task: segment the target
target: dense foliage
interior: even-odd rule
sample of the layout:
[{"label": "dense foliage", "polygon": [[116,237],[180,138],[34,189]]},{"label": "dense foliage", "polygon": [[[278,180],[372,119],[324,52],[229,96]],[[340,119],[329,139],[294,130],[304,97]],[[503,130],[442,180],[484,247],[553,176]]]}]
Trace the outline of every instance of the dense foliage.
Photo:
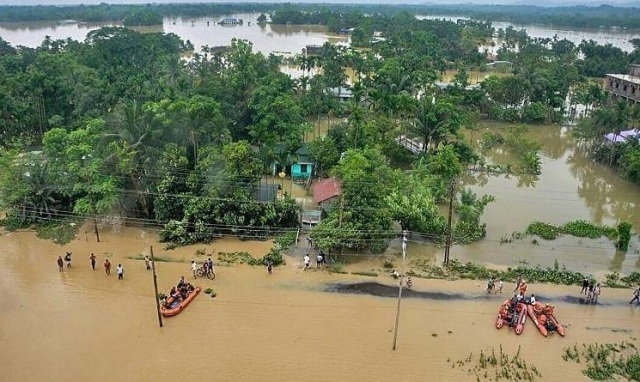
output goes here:
[{"label": "dense foliage", "polygon": [[[14,47],[0,39],[0,192],[3,207],[9,208],[9,226],[16,227],[81,217],[114,218],[162,226],[161,240],[177,244],[212,241],[221,234],[260,239],[288,232],[298,227],[300,206],[290,195],[266,196],[273,171],[289,173],[300,149],[306,144],[311,157],[317,161],[316,174],[336,176],[344,189],[339,202],[311,235],[321,247],[379,251],[403,229],[434,241],[442,242],[446,227],[438,204],[449,200],[450,190],[465,169],[481,160],[462,137],[463,128],[473,132],[479,117],[543,122],[553,120],[564,113],[564,97],[575,88],[577,102],[594,105],[604,103],[582,77],[580,63],[628,60],[632,55],[606,57],[608,51],[596,49],[579,59],[579,48],[564,40],[530,39],[524,31],[503,30],[500,54],[514,63],[510,74],[488,78],[482,85],[469,87],[469,69],[484,69],[488,59],[479,47],[487,45],[495,32],[490,23],[470,21],[419,20],[410,14],[359,13],[350,8],[349,14],[336,10],[319,12],[317,23],[326,23],[325,16],[342,20],[330,28],[354,27],[355,40],[367,50],[327,44],[291,59],[303,72],[296,80],[280,71],[281,58],[254,52],[250,43],[234,39],[224,49],[204,47],[199,51],[173,34],[139,33],[126,28],[106,27],[90,32],[84,42],[45,39],[38,48]],[[454,188],[454,240],[460,244],[482,239],[486,231],[480,217],[493,198]],[[523,168],[533,173],[540,172],[536,146],[519,132],[502,139],[523,154]],[[309,122],[327,118],[328,133],[308,143]],[[396,142],[401,134],[423,143],[416,156]],[[277,5],[271,18],[299,16],[301,10]],[[437,86],[444,70],[457,70],[450,86]],[[163,16],[166,7],[152,5],[147,9]],[[340,100],[342,91],[351,92],[349,101]],[[371,42],[375,30],[385,38]],[[105,4],[88,9],[112,9]],[[140,14],[137,23],[150,14]],[[609,62],[600,69],[614,67]]]},{"label": "dense foliage", "polygon": [[90,22],[120,20],[134,12],[153,12],[167,17],[174,16],[193,17],[211,15],[218,15],[242,12],[278,12],[279,21],[288,21],[294,23],[317,23],[328,24],[332,22],[345,23],[347,28],[355,26],[347,21],[357,19],[358,13],[369,14],[392,14],[402,11],[420,15],[459,15],[481,20],[506,21],[518,24],[529,24],[534,20],[538,24],[579,28],[594,27],[592,28],[607,27],[636,28],[640,23],[637,8],[623,8],[607,5],[597,7],[587,6],[553,7],[526,5],[457,4],[451,5],[365,4],[331,5],[330,10],[326,4],[297,4],[293,8],[290,3],[277,4],[249,3],[234,4],[228,3],[215,4],[207,3],[185,3],[163,4],[153,3],[142,5],[123,5],[102,3],[97,5],[59,6],[0,6],[0,21],[28,21],[73,19]]},{"label": "dense foliage", "polygon": [[618,237],[618,231],[614,228],[595,224],[582,220],[578,220],[574,221],[568,222],[560,226],[542,222],[532,222],[527,228],[526,233],[529,234],[535,235],[547,240],[555,240],[558,236],[566,234],[578,237],[585,237],[594,239],[604,236],[612,240]]}]

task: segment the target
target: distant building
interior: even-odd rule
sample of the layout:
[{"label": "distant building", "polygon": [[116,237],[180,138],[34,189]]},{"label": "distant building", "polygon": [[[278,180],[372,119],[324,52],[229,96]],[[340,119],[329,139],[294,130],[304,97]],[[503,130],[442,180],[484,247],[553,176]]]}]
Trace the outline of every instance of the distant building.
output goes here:
[{"label": "distant building", "polygon": [[241,19],[231,18],[225,18],[218,22],[219,25],[225,25],[229,26],[234,25],[238,25],[242,24],[242,20]]},{"label": "distant building", "polygon": [[302,52],[308,56],[313,55],[319,55],[322,48],[322,45],[306,45],[305,49],[304,47]]},{"label": "distant building", "polygon": [[605,80],[605,90],[610,93],[613,98],[623,97],[631,102],[636,103],[640,102],[640,64],[632,64],[630,68],[629,74],[607,74]]},{"label": "distant building", "polygon": [[338,97],[341,102],[346,102],[352,99],[354,95],[351,89],[346,87],[337,87],[335,88],[331,88],[327,89],[328,94]]}]

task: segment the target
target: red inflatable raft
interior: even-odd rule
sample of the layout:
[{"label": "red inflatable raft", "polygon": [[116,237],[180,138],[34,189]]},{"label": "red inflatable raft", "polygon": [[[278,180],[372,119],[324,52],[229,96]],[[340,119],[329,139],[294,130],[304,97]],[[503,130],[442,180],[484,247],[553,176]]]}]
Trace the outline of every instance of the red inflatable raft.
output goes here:
[{"label": "red inflatable raft", "polygon": [[201,287],[197,287],[188,294],[186,298],[185,298],[180,301],[175,301],[173,297],[169,297],[165,304],[162,304],[160,308],[163,316],[168,317],[176,315],[182,311],[197,295],[201,291]]},{"label": "red inflatable raft", "polygon": [[548,304],[545,306],[538,302],[527,306],[527,312],[538,329],[541,334],[546,337],[551,332],[555,332],[562,336],[565,336],[565,329],[558,321],[554,314],[554,308]]},{"label": "red inflatable raft", "polygon": [[527,308],[525,304],[521,302],[516,303],[515,309],[512,309],[512,305],[511,300],[506,300],[502,305],[498,313],[495,326],[499,329],[506,325],[514,328],[515,333],[519,335],[523,332],[527,314]]}]

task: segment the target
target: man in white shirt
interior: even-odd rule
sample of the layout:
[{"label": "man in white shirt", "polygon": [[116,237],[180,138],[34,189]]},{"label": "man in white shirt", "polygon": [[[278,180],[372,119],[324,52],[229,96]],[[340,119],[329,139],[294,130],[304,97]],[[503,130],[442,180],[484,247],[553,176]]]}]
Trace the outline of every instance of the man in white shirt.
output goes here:
[{"label": "man in white shirt", "polygon": [[309,254],[305,254],[304,258],[303,258],[305,266],[305,269],[309,268],[310,264],[310,258]]},{"label": "man in white shirt", "polygon": [[123,266],[120,264],[119,263],[116,269],[116,272],[119,280],[123,280],[123,272],[124,274]]},{"label": "man in white shirt", "polygon": [[195,280],[196,277],[197,279],[197,266],[196,262],[192,260],[191,267],[192,272]]}]

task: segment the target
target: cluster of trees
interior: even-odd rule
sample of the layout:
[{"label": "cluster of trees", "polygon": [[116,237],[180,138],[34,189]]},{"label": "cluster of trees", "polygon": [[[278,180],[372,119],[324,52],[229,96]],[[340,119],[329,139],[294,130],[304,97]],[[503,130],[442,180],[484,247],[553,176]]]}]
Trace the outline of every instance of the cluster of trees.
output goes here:
[{"label": "cluster of trees", "polygon": [[244,12],[276,12],[278,22],[287,21],[294,23],[321,23],[327,25],[334,25],[340,21],[333,16],[342,14],[348,19],[348,15],[365,14],[386,14],[391,15],[401,12],[408,12],[419,15],[463,16],[485,21],[504,21],[519,24],[531,24],[534,19],[536,24],[581,28],[619,27],[624,28],[636,28],[640,23],[638,8],[603,5],[596,7],[585,6],[551,7],[524,5],[495,5],[481,4],[429,5],[348,4],[342,5],[332,4],[329,11],[327,5],[297,4],[293,8],[290,3],[274,4],[249,3],[229,4],[194,3],[190,4],[166,4],[122,5],[102,3],[98,5],[59,6],[0,6],[0,21],[28,21],[73,19],[91,22],[121,20],[131,13],[140,12],[151,12],[166,17],[184,16],[193,17]]},{"label": "cluster of trees", "polygon": [[[0,183],[3,206],[11,207],[10,220],[12,225],[26,225],[76,215],[121,215],[164,226],[162,239],[178,243],[208,241],[223,233],[260,238],[297,226],[299,207],[291,198],[264,201],[260,196],[265,174],[271,173],[273,165],[286,171],[302,144],[307,143],[320,175],[338,176],[344,184],[340,207],[331,212],[313,234],[318,244],[328,248],[379,249],[400,229],[411,230],[437,242],[443,239],[446,226],[437,206],[447,200],[464,168],[483,160],[462,138],[462,129],[474,130],[476,119],[501,111],[500,118],[514,110],[519,120],[548,121],[563,113],[563,99],[575,88],[576,99],[596,105],[599,101],[578,68],[578,48],[565,40],[536,40],[508,30],[508,45],[500,51],[514,63],[512,73],[485,81],[482,87],[469,88],[469,70],[483,67],[485,57],[478,50],[494,32],[488,23],[418,20],[406,12],[393,17],[354,15],[355,27],[367,37],[377,29],[386,38],[362,50],[326,44],[317,52],[294,58],[304,74],[295,80],[280,71],[281,59],[254,52],[249,42],[233,40],[225,50],[205,47],[185,62],[181,55],[194,48],[173,34],[143,34],[124,28],[107,27],[91,32],[84,42],[45,39],[39,48],[13,47],[0,39],[0,141],[2,145]],[[491,198],[461,189],[454,203],[456,218],[453,234],[458,243],[482,239],[486,230],[480,219]],[[304,142],[311,121],[341,116],[324,137]],[[399,135],[415,137],[425,144],[417,157],[396,143]],[[443,70],[458,69],[452,86],[435,86]],[[339,101],[346,88],[352,95],[350,102]]]},{"label": "cluster of trees", "polygon": [[592,112],[590,116],[580,121],[575,131],[576,136],[590,146],[593,157],[599,162],[618,169],[621,176],[634,183],[640,184],[640,141],[636,138],[629,138],[622,142],[611,142],[603,137],[611,133],[615,135],[627,130],[636,129],[640,132],[640,103],[631,104],[622,98],[614,102],[605,97]]}]

